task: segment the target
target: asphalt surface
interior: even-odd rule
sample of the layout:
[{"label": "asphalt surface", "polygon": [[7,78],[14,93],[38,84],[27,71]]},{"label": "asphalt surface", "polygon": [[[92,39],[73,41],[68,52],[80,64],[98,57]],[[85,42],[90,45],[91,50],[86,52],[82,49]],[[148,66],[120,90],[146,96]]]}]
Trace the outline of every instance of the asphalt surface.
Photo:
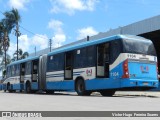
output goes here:
[{"label": "asphalt surface", "polygon": [[[160,92],[116,92],[116,94],[112,97],[104,97],[102,96],[98,93],[94,93],[90,96],[79,96],[78,97],[76,93],[56,92],[56,93],[52,95],[48,95],[44,93],[39,94],[35,94],[15,93],[10,93],[6,92],[6,93],[1,91],[0,94],[0,111],[160,111]],[[71,119],[80,120],[84,118],[82,118],[73,118]],[[98,118],[99,120],[104,119],[102,118]],[[87,118],[87,120],[90,120],[91,118]],[[113,118],[119,120],[120,118]],[[56,118],[56,119],[61,120],[60,118]],[[62,118],[65,119],[70,119],[68,118]],[[97,118],[92,118],[95,119],[96,120]],[[52,118],[47,118],[50,119]],[[133,118],[136,119],[138,118]]]}]

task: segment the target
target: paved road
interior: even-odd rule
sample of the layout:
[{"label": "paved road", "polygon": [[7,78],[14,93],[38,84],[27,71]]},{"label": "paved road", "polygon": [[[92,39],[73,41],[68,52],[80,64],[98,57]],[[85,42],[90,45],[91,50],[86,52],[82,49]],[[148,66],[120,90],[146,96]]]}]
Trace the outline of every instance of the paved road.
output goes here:
[{"label": "paved road", "polygon": [[[160,111],[160,93],[158,92],[117,92],[115,96],[113,97],[103,97],[97,93],[92,94],[92,96],[78,96],[74,93],[55,93],[54,95],[38,94],[34,94],[14,93],[8,93],[0,92],[0,111]],[[76,120],[80,120],[78,117]]]},{"label": "paved road", "polygon": [[57,111],[68,111],[72,110],[79,111],[91,111],[89,110],[96,111],[94,110],[101,111],[111,111],[118,110],[123,111],[146,110],[160,110],[160,93],[158,92],[117,92],[115,96],[113,97],[103,97],[99,94],[95,94],[91,96],[78,96],[74,93],[57,93],[54,95],[38,94],[34,94],[14,93],[8,93],[0,92],[0,111],[5,110],[32,110]]}]

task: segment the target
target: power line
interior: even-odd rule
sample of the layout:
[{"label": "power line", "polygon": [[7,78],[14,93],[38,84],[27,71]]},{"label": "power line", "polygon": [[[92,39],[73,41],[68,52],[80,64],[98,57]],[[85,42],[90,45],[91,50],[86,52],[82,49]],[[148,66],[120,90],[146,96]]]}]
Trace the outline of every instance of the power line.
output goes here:
[{"label": "power line", "polygon": [[[18,26],[20,27],[24,30],[30,33],[30,34],[34,34],[33,35],[46,40],[51,40],[49,39],[48,39],[36,34],[29,30],[20,25]],[[5,16],[3,12],[1,10],[0,13],[4,15]]]},{"label": "power line", "polygon": [[36,34],[29,30],[25,28],[20,25],[19,25],[22,29],[38,37],[46,40],[50,40],[46,38]]}]

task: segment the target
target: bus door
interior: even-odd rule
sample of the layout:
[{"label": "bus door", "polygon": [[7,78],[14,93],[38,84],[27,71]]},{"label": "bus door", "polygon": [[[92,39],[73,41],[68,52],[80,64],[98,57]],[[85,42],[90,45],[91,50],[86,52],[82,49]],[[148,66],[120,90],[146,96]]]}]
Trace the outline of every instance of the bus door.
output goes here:
[{"label": "bus door", "polygon": [[109,76],[109,43],[104,43],[97,46],[97,67],[96,65],[97,71],[97,77],[104,77],[108,78]]},{"label": "bus door", "polygon": [[47,55],[46,54],[41,56],[40,56],[39,61],[38,65],[39,63],[38,74],[38,86],[40,90],[45,90],[46,88],[46,74],[47,60]]},{"label": "bus door", "polygon": [[66,53],[65,54],[65,63],[64,74],[64,78],[65,80],[69,80],[73,79],[73,52],[68,52]]},{"label": "bus door", "polygon": [[32,82],[37,82],[38,80],[38,63],[39,65],[38,60],[34,60],[33,62],[32,60]]},{"label": "bus door", "polygon": [[20,64],[20,83],[24,83],[24,79],[25,71],[25,63],[21,63],[23,64]]}]

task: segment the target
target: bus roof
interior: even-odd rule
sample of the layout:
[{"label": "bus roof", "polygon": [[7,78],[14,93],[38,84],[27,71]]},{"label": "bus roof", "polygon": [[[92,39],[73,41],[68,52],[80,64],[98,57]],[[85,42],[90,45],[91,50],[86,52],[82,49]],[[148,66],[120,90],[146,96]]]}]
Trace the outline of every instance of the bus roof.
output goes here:
[{"label": "bus roof", "polygon": [[[59,53],[70,51],[76,49],[83,48],[81,47],[86,47],[92,45],[94,45],[102,43],[109,41],[115,40],[118,39],[127,39],[138,40],[140,41],[145,40],[145,41],[149,39],[145,39],[145,38],[133,35],[114,35],[114,36],[102,38],[101,39],[93,40],[88,41],[76,44],[75,44],[68,46],[63,47],[63,46],[52,51],[53,52],[48,53],[48,55],[53,55]],[[11,65],[23,63],[29,61],[34,60],[39,58],[39,56],[35,56],[37,57],[28,57],[28,58],[16,61],[6,66],[11,66]]]},{"label": "bus roof", "polygon": [[146,40],[150,41],[147,39],[139,36],[131,35],[122,35],[118,34],[120,35],[116,35],[109,37],[107,37],[95,40],[86,41],[81,43],[75,44],[68,46],[63,47],[63,46],[60,48],[58,48],[47,54],[49,55],[53,55],[58,53],[70,51],[75,49],[79,49],[80,48],[89,46],[98,44],[103,43],[105,42],[114,40],[119,39],[128,39],[141,41],[143,40],[147,41]]},{"label": "bus roof", "polygon": [[34,57],[29,57],[25,59],[20,60],[10,63],[12,64],[6,65],[9,66],[22,63],[29,61],[38,59],[40,57],[38,56]]}]

